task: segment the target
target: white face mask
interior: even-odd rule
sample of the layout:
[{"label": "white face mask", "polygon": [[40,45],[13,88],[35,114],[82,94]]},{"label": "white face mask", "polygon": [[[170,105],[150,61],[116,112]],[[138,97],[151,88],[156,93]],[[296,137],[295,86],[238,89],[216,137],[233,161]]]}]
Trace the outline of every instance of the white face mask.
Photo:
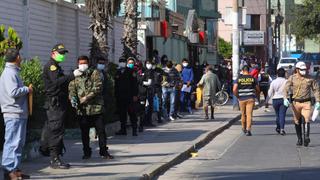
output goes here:
[{"label": "white face mask", "polygon": [[119,62],[119,67],[122,68],[126,67],[126,63],[122,62],[120,64]]},{"label": "white face mask", "polygon": [[299,70],[299,71],[302,76],[306,75],[306,70]]},{"label": "white face mask", "polygon": [[188,65],[188,63],[183,63],[183,65],[182,63],[183,67],[187,67]]},{"label": "white face mask", "polygon": [[105,68],[105,64],[98,64],[97,67],[98,70],[104,70]]},{"label": "white face mask", "polygon": [[152,64],[146,64],[146,68],[150,70],[151,68],[152,70]]},{"label": "white face mask", "polygon": [[79,64],[79,70],[82,72],[86,71],[89,67],[88,64]]}]

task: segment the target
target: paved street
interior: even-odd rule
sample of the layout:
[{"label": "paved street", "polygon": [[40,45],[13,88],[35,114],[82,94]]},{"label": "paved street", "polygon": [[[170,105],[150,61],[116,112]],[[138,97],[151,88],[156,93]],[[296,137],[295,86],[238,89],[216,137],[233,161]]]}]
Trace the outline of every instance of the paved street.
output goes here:
[{"label": "paved street", "polygon": [[261,108],[254,113],[253,137],[247,137],[242,134],[240,123],[237,123],[217,137],[209,144],[199,151],[199,156],[196,158],[192,158],[172,168],[163,175],[158,178],[161,180],[173,180],[177,179],[181,180],[192,179],[241,180],[320,180],[320,133],[319,122],[312,124],[311,133],[311,142],[310,147],[305,147],[297,148],[295,144],[296,142],[296,135],[291,120],[291,115],[287,116],[286,136],[281,136],[276,134],[275,129],[273,112],[267,113],[262,110],[265,108]]},{"label": "paved street", "polygon": [[79,139],[70,141],[66,141],[67,152],[63,158],[66,161],[71,163],[72,168],[68,170],[54,170],[48,167],[49,159],[44,157],[33,159],[22,164],[25,171],[31,174],[32,179],[50,180],[53,179],[82,180],[111,179],[136,179],[140,178],[145,174],[149,175],[162,166],[172,161],[185,151],[191,147],[196,143],[207,137],[209,133],[219,128],[224,126],[232,119],[239,115],[239,112],[232,111],[232,106],[225,106],[216,111],[216,120],[212,121],[211,120],[205,121],[203,115],[203,111],[199,111],[187,116],[183,119],[178,120],[153,128],[148,129],[137,137],[132,137],[129,132],[129,135],[125,137],[114,136],[109,138],[109,142],[110,152],[115,156],[115,160],[103,160],[98,156],[97,141],[90,143],[94,147],[93,156],[90,160],[82,160],[82,145]]}]

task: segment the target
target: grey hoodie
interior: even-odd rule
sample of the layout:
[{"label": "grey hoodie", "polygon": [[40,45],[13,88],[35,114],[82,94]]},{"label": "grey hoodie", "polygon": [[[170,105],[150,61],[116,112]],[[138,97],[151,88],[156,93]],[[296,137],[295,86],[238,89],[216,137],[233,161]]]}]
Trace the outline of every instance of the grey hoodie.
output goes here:
[{"label": "grey hoodie", "polygon": [[14,64],[12,63],[6,63],[5,68],[0,78],[0,100],[1,110],[4,115],[5,118],[22,118],[27,119],[28,117],[28,105],[27,96],[29,92],[29,91],[28,87],[24,86],[19,74],[21,69]]}]

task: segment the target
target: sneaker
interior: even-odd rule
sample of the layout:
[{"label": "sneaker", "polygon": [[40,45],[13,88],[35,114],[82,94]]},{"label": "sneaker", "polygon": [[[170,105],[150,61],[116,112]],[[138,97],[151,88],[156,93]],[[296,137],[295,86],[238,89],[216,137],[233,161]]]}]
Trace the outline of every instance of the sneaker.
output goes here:
[{"label": "sneaker", "polygon": [[110,154],[108,151],[104,154],[106,155],[101,155],[101,158],[104,159],[113,159],[115,158],[111,155]]},{"label": "sneaker", "polygon": [[279,134],[280,134],[280,130],[281,129],[277,128],[274,130]]},{"label": "sneaker", "polygon": [[168,118],[172,121],[173,121],[177,120],[172,116],[171,116]]},{"label": "sneaker", "polygon": [[179,113],[176,114],[177,118],[182,119],[183,117],[183,115]]},{"label": "sneaker", "polygon": [[53,158],[50,162],[50,167],[53,169],[68,169],[70,168],[70,164],[66,163],[65,163],[58,157]]},{"label": "sneaker", "polygon": [[272,111],[268,108],[264,108],[266,109],[263,111],[267,112],[271,112]]},{"label": "sneaker", "polygon": [[246,129],[242,129],[243,133],[246,134],[247,132],[247,130]]},{"label": "sneaker", "polygon": [[246,133],[246,136],[252,136],[251,131],[248,130]]},{"label": "sneaker", "polygon": [[286,134],[286,133],[283,129],[280,131],[280,135],[285,136]]}]

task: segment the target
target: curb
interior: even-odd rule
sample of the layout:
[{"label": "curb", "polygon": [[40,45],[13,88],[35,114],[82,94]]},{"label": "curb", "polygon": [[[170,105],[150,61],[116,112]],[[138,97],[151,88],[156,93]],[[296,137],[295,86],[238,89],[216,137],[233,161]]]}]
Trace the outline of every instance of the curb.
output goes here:
[{"label": "curb", "polygon": [[219,128],[215,130],[208,133],[207,134],[204,138],[197,142],[186,150],[181,153],[177,155],[171,160],[170,161],[152,169],[152,166],[151,168],[151,172],[148,172],[140,177],[140,180],[150,180],[154,179],[172,167],[190,158],[190,153],[200,149],[206,145],[210,142],[218,135],[222,133],[222,132],[230,127],[241,118],[241,114],[235,117],[227,122]]}]

